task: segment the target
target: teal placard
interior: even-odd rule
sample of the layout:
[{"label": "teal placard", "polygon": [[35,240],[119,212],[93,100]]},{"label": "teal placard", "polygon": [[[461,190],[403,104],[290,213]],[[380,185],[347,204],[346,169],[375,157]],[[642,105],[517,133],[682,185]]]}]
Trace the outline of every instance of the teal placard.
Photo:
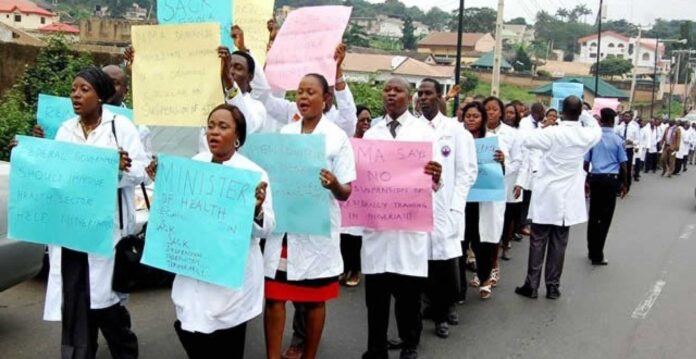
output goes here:
[{"label": "teal placard", "polygon": [[159,155],[153,202],[146,234],[146,243],[142,262],[151,266],[229,288],[241,288],[244,280],[245,270],[251,238],[255,205],[255,190],[261,179],[261,173],[167,155]]},{"label": "teal placard", "polygon": [[157,0],[157,19],[160,24],[208,23],[213,22],[220,24],[220,32],[222,41],[222,45],[227,47],[232,51],[234,47],[231,37],[230,29],[233,23],[233,0],[227,0],[184,1],[179,0]]},{"label": "teal placard", "polygon": [[113,254],[115,217],[116,213],[119,157],[117,151],[95,147],[22,136],[17,136],[18,146],[12,151],[11,162],[8,223],[9,238],[37,243],[55,245],[108,257]]},{"label": "teal placard", "polygon": [[[37,122],[44,129],[45,138],[50,139],[54,139],[61,125],[66,121],[76,117],[72,105],[70,98],[43,94],[39,94],[37,110]],[[133,111],[127,108],[109,105],[104,105],[105,108],[112,112],[123,116],[133,121]]]},{"label": "teal placard", "polygon": [[501,164],[494,160],[495,151],[499,149],[498,136],[493,136],[474,140],[477,151],[478,173],[477,178],[468,195],[467,202],[497,202],[506,200],[504,177]]},{"label": "teal placard", "polygon": [[244,146],[240,149],[242,153],[267,171],[272,186],[273,204],[276,221],[276,234],[288,233],[330,236],[331,232],[331,225],[329,213],[329,192],[320,185],[320,172],[322,168],[327,168],[325,153],[325,139],[323,135],[311,135],[264,133],[248,135]]}]

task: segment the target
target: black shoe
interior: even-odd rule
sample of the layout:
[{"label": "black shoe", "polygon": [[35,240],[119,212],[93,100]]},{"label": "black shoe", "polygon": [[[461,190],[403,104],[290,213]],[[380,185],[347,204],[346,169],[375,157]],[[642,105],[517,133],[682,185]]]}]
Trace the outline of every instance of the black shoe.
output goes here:
[{"label": "black shoe", "polygon": [[640,182],[640,179],[639,178],[635,178],[634,181],[636,182]]},{"label": "black shoe", "polygon": [[519,295],[533,299],[539,298],[538,297],[538,293],[537,289],[530,288],[525,285],[524,286],[518,287],[515,288],[515,293]]},{"label": "black shoe", "polygon": [[547,291],[546,298],[554,300],[560,298],[561,294],[560,290],[555,286],[547,286]]},{"label": "black shoe", "polygon": [[435,333],[438,337],[443,338],[447,338],[449,335],[449,327],[447,322],[444,322],[440,323],[436,323],[435,328]]},{"label": "black shoe", "polygon": [[400,354],[399,358],[402,359],[417,359],[418,357],[418,352],[414,349],[403,349]]},{"label": "black shoe", "polygon": [[459,318],[457,313],[453,311],[454,312],[449,313],[447,317],[447,322],[449,325],[453,325],[455,326],[459,324]]},{"label": "black shoe", "polygon": [[592,261],[592,265],[597,266],[605,266],[609,264],[610,263],[606,260],[605,259],[597,261],[594,260]]},{"label": "black shoe", "polygon": [[389,359],[389,357],[388,352],[385,351],[381,352],[367,351],[362,355],[362,359]]},{"label": "black shoe", "polygon": [[432,316],[432,311],[430,306],[427,306],[423,308],[422,313],[422,318],[425,319],[430,319]]},{"label": "black shoe", "polygon": [[389,339],[387,342],[387,346],[389,350],[393,350],[402,349],[404,345],[404,343],[400,338],[397,338],[393,339]]}]

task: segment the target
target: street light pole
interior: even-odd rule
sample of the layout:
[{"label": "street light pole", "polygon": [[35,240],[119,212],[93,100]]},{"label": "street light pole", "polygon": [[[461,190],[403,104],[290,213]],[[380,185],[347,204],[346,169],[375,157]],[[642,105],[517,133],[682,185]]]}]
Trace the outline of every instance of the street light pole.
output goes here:
[{"label": "street light pole", "polygon": [[496,43],[494,51],[493,68],[491,90],[491,96],[500,97],[500,77],[502,58],[502,44],[503,22],[504,0],[498,0],[498,5],[496,23],[496,32],[495,39]]},{"label": "street light pole", "polygon": [[680,64],[681,54],[678,52],[676,52],[677,58],[676,70],[674,78],[675,82],[673,83],[671,79],[670,82],[670,90],[668,102],[668,119],[671,119],[671,112],[673,93],[674,88],[675,84],[678,85],[679,81]]},{"label": "street light pole", "polygon": [[595,85],[594,92],[595,98],[599,97],[598,89],[599,85],[600,62],[601,58],[601,43],[602,21],[602,14],[603,0],[600,0],[599,4],[598,19],[598,34],[597,53],[597,57],[595,69]]},{"label": "street light pole", "polygon": [[[461,75],[462,40],[463,24],[463,20],[464,0],[460,0],[458,17],[457,48],[455,70],[455,85],[460,85]],[[459,106],[459,94],[455,97],[454,102],[453,112],[452,117],[456,116],[456,113]]]},{"label": "street light pole", "polygon": [[654,74],[653,79],[652,94],[651,105],[650,118],[653,119],[654,117],[654,112],[655,100],[656,92],[657,70],[657,62],[658,50],[660,41],[659,40],[659,36],[656,36],[656,39],[654,55]]},{"label": "street light pole", "polygon": [[639,30],[637,39],[634,45],[634,58],[633,60],[632,79],[630,96],[629,105],[629,109],[632,109],[634,100],[635,90],[637,79],[637,70],[639,58],[640,46],[642,33],[642,29],[639,25]]}]

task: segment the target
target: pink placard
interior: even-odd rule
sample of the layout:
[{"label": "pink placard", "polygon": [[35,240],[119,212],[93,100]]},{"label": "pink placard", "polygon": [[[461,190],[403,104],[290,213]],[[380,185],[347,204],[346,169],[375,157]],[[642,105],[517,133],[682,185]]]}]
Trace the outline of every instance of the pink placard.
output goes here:
[{"label": "pink placard", "polygon": [[620,103],[617,98],[595,98],[592,111],[592,115],[600,115],[601,109],[606,108],[610,108],[616,111]]},{"label": "pink placard", "polygon": [[432,159],[432,144],[427,142],[403,142],[351,139],[356,159],[357,180],[352,183],[352,193],[348,201],[341,204],[343,227],[360,227],[381,230],[432,231],[433,225],[433,199],[432,178],[424,173],[425,166]]},{"label": "pink placard", "polygon": [[352,8],[344,6],[318,6],[314,7],[304,7],[291,12],[283,24],[267,56],[265,71],[268,81],[272,88],[286,90],[295,90],[303,76],[309,73],[318,73],[325,76],[330,85],[334,85],[336,73],[336,63],[334,59],[335,49],[341,41],[349,20]]}]

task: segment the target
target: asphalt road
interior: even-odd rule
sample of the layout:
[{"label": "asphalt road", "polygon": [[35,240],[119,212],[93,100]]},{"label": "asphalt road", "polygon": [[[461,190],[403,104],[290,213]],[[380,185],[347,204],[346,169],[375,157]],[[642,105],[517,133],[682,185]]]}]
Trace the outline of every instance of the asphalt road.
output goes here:
[{"label": "asphalt road", "polygon": [[[696,311],[693,307],[696,290],[694,258],[696,251],[696,201],[694,194],[696,166],[690,173],[671,179],[650,175],[634,186],[630,195],[618,205],[606,250],[610,266],[593,268],[586,258],[585,225],[572,228],[562,282],[563,297],[557,301],[546,300],[541,289],[539,299],[532,300],[516,296],[512,289],[523,282],[527,258],[527,240],[514,244],[511,262],[502,262],[502,280],[491,300],[485,302],[472,298],[458,308],[462,323],[451,329],[451,337],[444,340],[434,336],[432,323],[425,321],[421,352],[423,358],[696,358]],[[60,324],[41,321],[45,287],[45,281],[34,279],[0,294],[0,358],[54,358],[59,356]],[[185,358],[172,326],[175,316],[168,290],[152,290],[132,295],[129,306],[140,342],[141,358]],[[343,290],[339,299],[329,303],[327,319],[319,355],[323,358],[359,358],[366,345],[366,316],[363,287]],[[248,328],[246,356],[250,358],[264,358],[262,323],[257,317]],[[105,343],[100,339],[99,358],[109,358]],[[288,304],[288,319],[293,310]],[[286,329],[286,345],[290,334]]]}]

